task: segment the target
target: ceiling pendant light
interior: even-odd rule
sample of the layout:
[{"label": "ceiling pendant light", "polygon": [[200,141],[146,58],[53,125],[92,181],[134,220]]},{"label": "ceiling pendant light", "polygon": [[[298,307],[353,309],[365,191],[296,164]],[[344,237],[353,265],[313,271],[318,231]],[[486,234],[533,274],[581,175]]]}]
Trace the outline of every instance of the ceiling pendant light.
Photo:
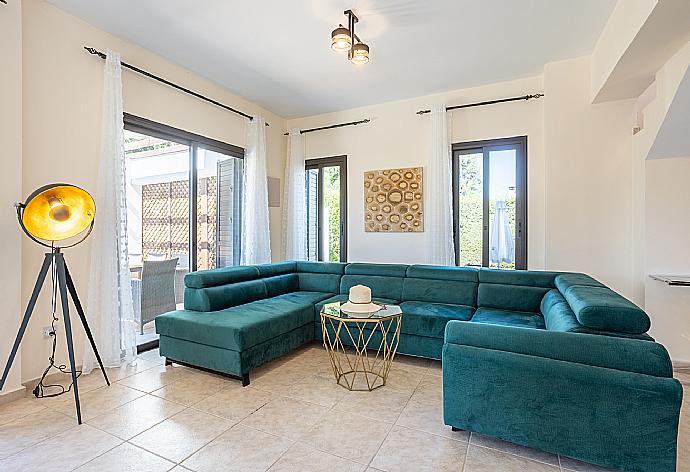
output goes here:
[{"label": "ceiling pendant light", "polygon": [[369,61],[369,46],[363,43],[355,33],[355,25],[359,20],[352,10],[347,10],[343,13],[348,17],[348,28],[341,25],[331,32],[331,49],[337,52],[348,52],[348,60],[354,64],[359,65],[367,64]]},{"label": "ceiling pendant light", "polygon": [[353,64],[360,65],[367,64],[369,61],[369,48],[367,44],[361,43],[356,43],[352,49],[352,52],[350,60]]},{"label": "ceiling pendant light", "polygon": [[350,31],[346,28],[342,27],[339,27],[332,31],[331,49],[337,52],[346,52],[350,50],[352,46],[352,43],[350,35]]}]

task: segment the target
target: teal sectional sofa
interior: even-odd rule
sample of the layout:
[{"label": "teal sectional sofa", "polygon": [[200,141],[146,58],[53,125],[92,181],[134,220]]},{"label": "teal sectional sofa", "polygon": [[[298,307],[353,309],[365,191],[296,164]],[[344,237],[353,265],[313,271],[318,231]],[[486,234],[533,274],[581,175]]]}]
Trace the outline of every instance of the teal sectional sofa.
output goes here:
[{"label": "teal sectional sofa", "polygon": [[320,308],[326,303],[346,300],[350,286],[361,284],[370,286],[375,301],[401,305],[404,314],[398,353],[443,360],[444,421],[448,426],[468,430],[606,466],[626,470],[675,471],[676,440],[682,388],[672,376],[671,362],[665,349],[647,334],[651,321],[641,309],[591,277],[576,273],[524,271],[391,264],[287,262],[265,265],[235,267],[191,273],[185,277],[185,309],[158,316],[156,320],[161,355],[172,361],[240,377],[246,386],[251,370],[308,342],[321,339]]}]

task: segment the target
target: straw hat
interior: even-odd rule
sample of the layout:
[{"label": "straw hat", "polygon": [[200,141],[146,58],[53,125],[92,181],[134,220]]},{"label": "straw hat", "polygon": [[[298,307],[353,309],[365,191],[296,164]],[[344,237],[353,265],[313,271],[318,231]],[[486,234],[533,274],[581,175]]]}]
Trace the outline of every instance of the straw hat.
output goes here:
[{"label": "straw hat", "polygon": [[380,305],[371,302],[371,290],[369,287],[361,285],[356,285],[350,288],[348,302],[341,304],[341,310],[347,313],[372,313],[381,309]]}]

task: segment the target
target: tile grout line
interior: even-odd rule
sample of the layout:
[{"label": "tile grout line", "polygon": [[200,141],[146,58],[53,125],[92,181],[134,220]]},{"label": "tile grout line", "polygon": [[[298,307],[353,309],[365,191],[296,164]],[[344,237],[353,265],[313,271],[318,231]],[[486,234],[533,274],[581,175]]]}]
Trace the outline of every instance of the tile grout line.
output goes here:
[{"label": "tile grout line", "polygon": [[[81,467],[108,453],[109,452],[125,443],[125,441],[123,441],[113,447],[108,449],[102,453],[94,457],[87,461],[82,463],[75,467],[71,469],[72,471],[76,470]],[[119,440],[121,439],[113,435],[110,436],[112,436]]]},{"label": "tile grout line", "polygon": [[[367,468],[374,467],[370,464],[372,464],[376,457],[379,453],[383,445],[386,441],[395,427],[398,420],[399,420],[400,416],[411,400],[412,397],[417,390],[421,384],[421,380],[410,395],[402,408],[393,422],[390,428],[387,432],[379,446],[374,454],[367,464]],[[426,371],[427,367],[424,372],[424,375],[422,375],[422,380],[426,375]]]},{"label": "tile grout line", "polygon": [[470,444],[471,444],[471,440],[473,433],[470,431],[469,433],[465,455],[461,472],[464,472],[468,461]]},{"label": "tile grout line", "polygon": [[[561,468],[560,463],[560,457],[554,454],[557,458],[559,464],[553,464],[521,455],[516,453],[503,450],[493,447],[480,444],[472,444],[473,446],[491,450],[499,453],[519,458],[524,459],[531,462],[535,462],[549,466]],[[538,450],[542,452],[547,452],[545,451]],[[514,444],[513,442],[509,444]]]}]

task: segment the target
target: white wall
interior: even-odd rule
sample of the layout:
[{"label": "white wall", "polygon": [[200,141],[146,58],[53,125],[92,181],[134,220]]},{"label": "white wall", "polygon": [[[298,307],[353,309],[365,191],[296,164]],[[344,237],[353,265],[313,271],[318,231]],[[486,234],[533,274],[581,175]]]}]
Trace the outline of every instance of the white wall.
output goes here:
[{"label": "white wall", "polygon": [[[365,233],[363,218],[363,174],[366,170],[427,164],[429,131],[429,117],[415,115],[416,111],[437,102],[452,105],[543,91],[547,94],[543,99],[472,108],[452,112],[453,123],[452,142],[460,142],[523,135],[528,135],[528,268],[533,269],[568,270],[587,272],[631,299],[633,294],[632,134],[634,100],[627,100],[591,105],[590,58],[585,57],[548,64],[542,77],[519,80],[288,121],[288,127],[307,128],[367,118],[373,121],[368,124],[306,134],[306,153],[308,158],[323,157],[346,154],[348,159],[348,254],[351,261],[399,262],[424,262],[427,234]],[[426,199],[437,198],[436,189],[425,188]]]},{"label": "white wall", "polygon": [[636,171],[634,182],[637,197],[634,201],[633,210],[639,225],[635,225],[636,237],[634,254],[636,267],[635,278],[636,291],[641,291],[645,308],[652,320],[651,335],[666,346],[675,362],[690,363],[690,289],[683,287],[671,287],[650,279],[648,274],[690,274],[690,247],[687,242],[690,231],[690,219],[687,215],[690,204],[690,188],[687,183],[690,172],[690,157],[670,159],[646,160],[680,84],[690,65],[690,41],[656,73],[655,88],[655,97],[643,110],[645,127],[633,137],[633,160]]},{"label": "white wall", "polygon": [[[22,200],[21,176],[22,170],[22,63],[21,2],[12,1],[5,5],[0,5],[0,62],[3,66],[0,75],[0,141],[2,145],[1,155],[3,174],[3,183],[0,187],[0,231],[2,235],[0,247],[0,256],[4,269],[0,275],[0,327],[0,369],[4,369],[6,360],[8,356],[23,314],[21,304],[21,281],[22,271],[21,254],[21,232],[17,224],[16,215],[12,204]],[[16,361],[1,394],[7,394],[20,388],[21,354]]]},{"label": "white wall", "polygon": [[[690,246],[689,242],[690,228],[690,186],[687,181],[690,176],[690,156],[682,158],[652,160],[646,161],[646,221],[645,270],[647,274],[690,274]],[[690,287],[671,286],[646,278],[645,283],[646,308],[652,318],[652,327],[650,334],[666,346],[674,362],[690,362]]]},{"label": "white wall", "polygon": [[[306,134],[306,158],[326,157],[346,154],[348,161],[348,260],[353,261],[424,263],[428,233],[365,233],[364,228],[363,195],[363,174],[368,170],[398,167],[427,166],[429,151],[430,120],[428,115],[420,116],[414,113],[421,109],[428,109],[434,102],[451,105],[540,92],[543,86],[540,78],[530,78],[421,97],[410,100],[388,103],[288,121],[288,127],[300,129],[370,118],[372,123]],[[524,135],[528,135],[528,233],[529,243],[528,266],[534,269],[543,269],[545,262],[543,111],[543,100],[530,100],[462,110],[452,112],[452,143]],[[426,200],[438,197],[438,190],[426,187],[424,191]]]},{"label": "white wall", "polygon": [[632,297],[632,181],[631,142],[634,101],[630,100],[595,104],[590,104],[589,71],[589,57],[546,64],[544,75],[545,94],[544,125],[546,164],[546,265],[549,269],[586,272],[628,297]]},{"label": "white wall", "polygon": [[[103,51],[109,48],[120,52],[124,60],[251,114],[263,114],[271,126],[267,128],[268,154],[268,175],[282,179],[285,155],[284,120],[208,81],[143,49],[108,34],[39,0],[25,0],[23,4],[23,181],[24,194],[48,182],[66,181],[95,192],[99,151],[103,61],[83,50],[83,46],[91,46]],[[236,145],[245,147],[245,119],[129,71],[123,73],[124,108],[127,112]],[[27,380],[39,376],[47,361],[51,344],[42,337],[41,329],[50,322],[48,293],[44,290],[23,345],[22,379]],[[82,300],[86,301],[89,259],[89,240],[84,244],[66,251],[66,257]],[[22,300],[27,300],[42,258],[42,250],[24,237]],[[272,249],[276,259],[280,260],[280,208],[272,208],[270,215]],[[81,329],[75,328],[75,344],[80,359],[83,345]],[[61,342],[57,361],[65,361],[64,342]],[[2,201],[15,201],[13,196]]]}]

